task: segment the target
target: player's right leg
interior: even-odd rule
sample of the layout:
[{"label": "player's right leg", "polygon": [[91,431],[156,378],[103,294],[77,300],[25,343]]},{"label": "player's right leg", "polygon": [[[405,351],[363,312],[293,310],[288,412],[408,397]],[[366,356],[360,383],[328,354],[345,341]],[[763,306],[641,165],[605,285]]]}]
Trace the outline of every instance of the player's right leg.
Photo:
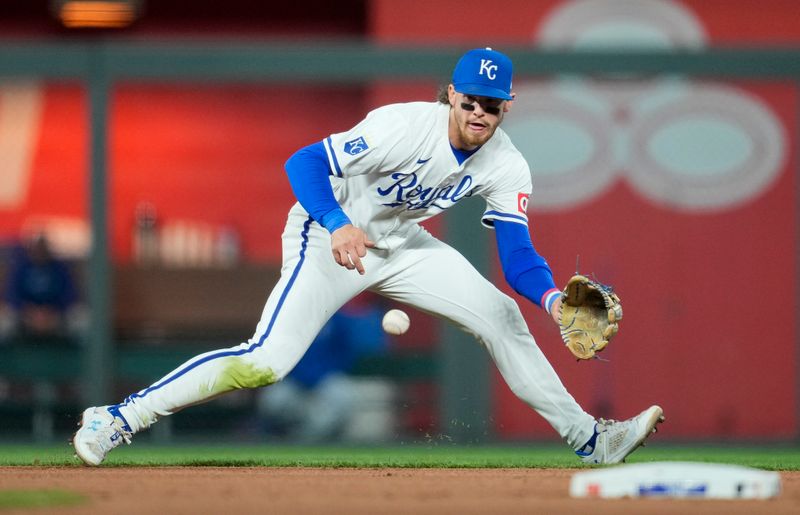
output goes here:
[{"label": "player's right leg", "polygon": [[521,399],[543,416],[570,445],[576,448],[591,438],[595,419],[583,410],[568,392],[530,333],[518,306],[514,300],[500,291],[484,277],[456,250],[420,229],[408,242],[404,248],[388,259],[382,271],[383,280],[376,285],[375,290],[386,296],[448,320],[461,329],[475,336],[484,345],[510,389]]},{"label": "player's right leg", "polygon": [[85,410],[79,430],[73,440],[77,455],[87,464],[98,465],[108,452],[123,441],[129,441],[131,435],[148,427],[160,417],[169,415],[189,406],[205,402],[233,390],[266,386],[282,379],[298,362],[329,317],[347,301],[367,287],[369,279],[337,265],[331,256],[329,233],[308,218],[292,213],[283,237],[284,262],[279,280],[268,299],[254,335],[249,341],[235,347],[208,352],[192,358],[149,387],[131,395],[119,404]]},{"label": "player's right leg", "polygon": [[584,461],[594,463],[615,463],[622,460],[644,442],[659,421],[663,420],[661,409],[656,405],[629,420],[621,422],[598,420],[584,411],[567,390],[530,333],[518,306],[514,300],[500,291],[480,274],[459,252],[421,230],[407,244],[404,249],[388,259],[382,270],[382,280],[376,284],[375,290],[384,295],[447,319],[463,330],[473,335],[485,346],[507,384],[516,395],[542,415],[579,455]]}]

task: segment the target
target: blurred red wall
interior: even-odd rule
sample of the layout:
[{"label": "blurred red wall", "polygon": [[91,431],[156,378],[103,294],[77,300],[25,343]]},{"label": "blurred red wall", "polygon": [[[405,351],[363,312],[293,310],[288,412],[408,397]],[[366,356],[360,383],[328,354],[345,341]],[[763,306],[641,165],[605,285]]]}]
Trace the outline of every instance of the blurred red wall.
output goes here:
[{"label": "blurred red wall", "polygon": [[[778,178],[756,198],[722,210],[684,211],[651,201],[621,176],[593,199],[557,210],[531,209],[531,227],[538,250],[549,258],[557,283],[563,284],[574,271],[576,256],[580,255],[581,269],[615,285],[626,312],[619,334],[604,355],[608,362],[575,363],[567,354],[553,325],[538,309],[521,299],[534,335],[572,393],[587,410],[600,417],[627,418],[653,402],[664,406],[668,422],[663,428],[667,437],[747,437],[790,438],[797,435],[796,219],[797,119],[798,105],[796,85],[751,81],[731,85],[764,103],[783,127],[788,145]],[[432,44],[447,43],[469,46],[535,45],[544,40],[547,27],[579,2],[511,0],[489,9],[479,0],[444,0],[439,2],[375,0],[371,13],[375,39],[381,43]],[[800,21],[795,0],[733,1],[686,0],[681,2],[638,2],[642,5],[665,4],[672,12],[640,12],[643,23],[676,20],[673,34],[662,41],[671,46],[682,46],[681,37],[700,45],[797,44],[800,40]],[[552,437],[553,432],[542,419],[512,395],[499,376],[495,376],[495,417],[497,433],[507,438]],[[573,26],[585,25],[589,35],[598,17],[572,13]],[[497,264],[495,283],[505,285]],[[630,12],[632,2],[617,2]],[[585,4],[610,5],[599,0]],[[625,13],[614,22],[622,25]],[[533,170],[536,197],[537,172]]]},{"label": "blurred red wall", "polygon": [[[654,401],[663,404],[669,421],[663,429],[669,437],[755,437],[788,438],[797,435],[796,219],[797,119],[797,84],[750,81],[732,85],[761,102],[779,121],[789,142],[779,175],[763,192],[741,204],[721,210],[690,212],[652,201],[622,176],[591,200],[558,210],[531,209],[531,227],[538,250],[547,257],[560,284],[574,271],[575,255],[580,255],[581,269],[614,284],[626,308],[621,333],[604,354],[608,362],[575,363],[568,357],[551,322],[525,300],[521,300],[535,336],[569,388],[584,407],[599,416],[625,418]],[[279,263],[281,233],[287,210],[294,200],[281,166],[295,149],[353,125],[371,108],[387,102],[432,98],[437,84],[394,82],[361,87],[299,86],[121,84],[114,90],[110,133],[112,251],[116,262],[131,260],[135,210],[140,201],[154,204],[161,222],[186,220],[233,228],[240,234],[247,259]],[[0,238],[13,239],[30,220],[56,218],[87,220],[87,126],[84,91],[75,84],[30,84],[44,95],[26,183],[18,202],[0,205]],[[374,0],[369,5],[368,31],[376,43],[453,44],[468,46],[533,44],[556,10],[572,5],[568,0],[505,1],[499,9],[476,0],[408,1]],[[795,0],[724,1],[718,0],[669,1],[699,26],[707,45],[756,44],[799,44],[800,21]],[[553,432],[538,416],[517,400],[498,377],[495,384],[496,430],[504,438],[553,437]],[[495,283],[505,285],[498,271]]]}]

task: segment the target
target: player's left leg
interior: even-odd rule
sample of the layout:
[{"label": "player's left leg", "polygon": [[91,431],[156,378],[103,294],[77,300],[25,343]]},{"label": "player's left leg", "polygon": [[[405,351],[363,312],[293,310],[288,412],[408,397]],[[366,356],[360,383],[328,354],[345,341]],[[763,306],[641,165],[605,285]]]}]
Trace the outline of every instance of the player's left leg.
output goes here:
[{"label": "player's left leg", "polygon": [[401,249],[388,258],[382,272],[383,279],[375,286],[374,291],[449,320],[462,329],[476,336],[486,347],[507,384],[516,395],[542,415],[575,450],[592,438],[595,422],[594,418],[583,410],[565,388],[554,370],[534,340],[515,301],[500,291],[480,274],[459,252],[421,230]]}]

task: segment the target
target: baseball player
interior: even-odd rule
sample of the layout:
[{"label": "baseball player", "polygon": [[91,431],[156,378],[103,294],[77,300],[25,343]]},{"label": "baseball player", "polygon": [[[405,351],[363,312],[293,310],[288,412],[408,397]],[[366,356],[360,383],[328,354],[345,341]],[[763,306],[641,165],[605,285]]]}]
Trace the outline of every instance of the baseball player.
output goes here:
[{"label": "baseball player", "polygon": [[329,317],[353,297],[366,289],[446,319],[473,335],[485,346],[512,391],[545,418],[585,463],[618,463],[643,443],[663,418],[661,408],[656,405],[623,422],[597,419],[584,411],[567,391],[534,340],[515,301],[484,278],[460,253],[430,234],[418,224],[468,197],[481,196],[486,204],[481,224],[494,229],[505,278],[515,290],[558,320],[562,295],[555,285],[549,265],[533,248],[528,228],[527,204],[532,188],[529,166],[499,125],[512,106],[512,61],[500,52],[487,48],[468,51],[456,64],[450,85],[440,91],[438,101],[388,105],[372,111],[357,126],[299,150],[284,165],[298,202],[291,208],[282,238],[283,256],[281,276],[267,301],[253,337],[238,346],[201,354],[186,362],[149,387],[130,395],[118,404],[86,409],[72,443],[79,458],[89,465],[101,464],[108,452],[163,417],[237,389],[267,386],[283,379],[298,362]]}]

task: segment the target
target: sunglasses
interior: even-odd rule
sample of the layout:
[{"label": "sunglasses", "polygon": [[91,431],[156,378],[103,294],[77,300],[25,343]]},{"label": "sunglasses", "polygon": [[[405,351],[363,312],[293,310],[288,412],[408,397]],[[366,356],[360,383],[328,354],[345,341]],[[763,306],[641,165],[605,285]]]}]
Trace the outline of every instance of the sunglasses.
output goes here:
[{"label": "sunglasses", "polygon": [[462,109],[466,111],[474,111],[475,107],[475,103],[477,103],[481,106],[482,110],[488,114],[496,116],[500,114],[501,108],[502,100],[497,101],[495,100],[484,100],[469,96],[465,96],[466,101],[460,104]]}]

